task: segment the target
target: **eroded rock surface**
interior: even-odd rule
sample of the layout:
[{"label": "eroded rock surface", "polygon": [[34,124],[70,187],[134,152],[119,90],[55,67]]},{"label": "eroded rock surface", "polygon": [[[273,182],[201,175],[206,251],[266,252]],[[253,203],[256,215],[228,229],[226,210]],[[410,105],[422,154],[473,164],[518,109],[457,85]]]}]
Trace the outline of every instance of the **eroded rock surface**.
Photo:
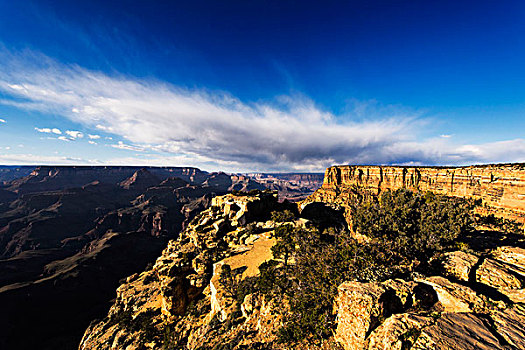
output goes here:
[{"label": "eroded rock surface", "polygon": [[326,170],[322,187],[309,197],[308,201],[315,201],[338,204],[344,207],[350,203],[349,199],[353,194],[353,188],[357,187],[377,194],[386,189],[394,190],[404,188],[416,191],[430,191],[444,195],[482,199],[483,205],[478,209],[485,214],[489,213],[501,217],[518,221],[525,225],[525,202],[522,198],[525,194],[525,165],[521,163],[511,164],[459,167],[446,168],[442,167],[406,167],[384,166],[333,166]]},{"label": "eroded rock surface", "polygon": [[454,278],[463,281],[468,282],[470,273],[472,269],[476,264],[479,260],[479,257],[462,251],[451,252],[445,253],[444,257],[442,260],[442,267],[446,276]]},{"label": "eroded rock surface", "polygon": [[[338,312],[338,326],[335,337],[346,350],[369,349],[525,349],[525,307],[519,274],[516,270],[525,263],[522,248],[505,246],[495,249],[487,254],[498,259],[482,258],[480,263],[474,255],[458,251],[444,254],[441,263],[443,276],[420,277],[411,282],[402,280],[390,280],[380,283],[345,283],[340,286],[337,302]],[[392,298],[394,294],[398,299]]]},{"label": "eroded rock surface", "polygon": [[[227,264],[235,274],[238,281],[259,274],[258,266],[272,257],[271,250],[275,240],[271,237],[274,224],[268,220],[272,211],[284,205],[277,202],[277,194],[259,192],[251,195],[227,195],[214,198],[211,208],[200,213],[177,239],[170,242],[151,270],[130,277],[117,291],[117,298],[107,317],[100,322],[92,324],[83,337],[80,349],[132,349],[139,348],[158,349],[162,344],[168,348],[203,349],[213,348],[214,345],[232,342],[238,346],[256,346],[260,343],[271,344],[275,339],[280,317],[274,302],[251,294],[246,296],[237,310],[234,296],[220,278],[221,269]],[[251,224],[249,229],[239,224]]]}]

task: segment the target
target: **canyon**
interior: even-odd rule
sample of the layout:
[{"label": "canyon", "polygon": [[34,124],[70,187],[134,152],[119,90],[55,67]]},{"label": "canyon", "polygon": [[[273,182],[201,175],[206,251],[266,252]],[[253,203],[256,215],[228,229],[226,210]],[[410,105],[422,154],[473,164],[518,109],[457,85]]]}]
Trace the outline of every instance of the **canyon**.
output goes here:
[{"label": "canyon", "polygon": [[[231,283],[223,278],[224,265],[240,281],[248,281],[261,273],[261,266],[275,260],[276,231],[284,224],[300,230],[315,222],[336,226],[349,219],[349,201],[361,190],[377,194],[388,190],[407,189],[477,199],[481,201],[481,212],[522,223],[523,166],[519,164],[479,167],[457,168],[423,168],[342,166],[327,169],[322,187],[304,201],[297,204],[279,203],[277,194],[253,193],[237,193],[214,197],[210,208],[200,213],[179,236],[168,244],[152,268],[131,276],[118,288],[116,300],[106,317],[92,324],[84,335],[80,349],[211,349],[341,349],[350,350],[373,349],[524,349],[525,329],[521,326],[525,321],[525,236],[521,233],[504,232],[497,228],[482,227],[461,238],[459,250],[451,249],[429,263],[433,267],[424,274],[420,272],[405,277],[375,282],[347,281],[339,285],[333,307],[336,314],[336,326],[331,337],[319,345],[311,344],[305,339],[296,343],[279,342],[280,330],[290,316],[288,302],[275,296],[269,298],[257,291],[246,292],[236,299]],[[271,213],[287,213],[281,223]]]},{"label": "canyon", "polygon": [[[374,166],[337,166],[328,168],[323,178],[317,174],[238,174],[208,173],[195,168],[78,167],[42,167],[14,170],[24,177],[2,172],[5,180],[0,187],[0,301],[4,311],[0,319],[2,348],[74,349],[80,344],[80,349],[341,349],[448,349],[455,344],[461,349],[522,349],[525,336],[525,247],[524,224],[525,167],[522,163],[451,168]],[[274,253],[280,227],[288,225],[301,232],[317,227],[333,230],[352,226],[351,202],[362,192],[376,195],[397,189],[474,199],[478,202],[477,214],[482,217],[491,216],[521,225],[520,231],[506,231],[506,226],[481,225],[458,240],[457,244],[428,262],[429,270],[380,281],[346,281],[338,285],[333,304],[334,320],[333,335],[319,344],[310,344],[306,338],[296,343],[282,343],[279,333],[289,317],[289,300],[240,287],[258,278],[263,270],[283,263]],[[226,271],[232,275],[230,282],[224,278]]]},{"label": "canyon", "polygon": [[[220,173],[209,173],[192,167],[141,167],[49,166],[27,167],[0,167],[0,304],[2,308],[0,319],[0,348],[35,349],[74,349],[90,321],[105,314],[120,280],[151,265],[169,241],[177,236],[189,223],[195,215],[209,206],[213,197],[233,191],[247,191],[267,188],[249,177]],[[286,198],[287,186],[283,184],[283,196]],[[290,185],[296,194],[296,186]]]}]

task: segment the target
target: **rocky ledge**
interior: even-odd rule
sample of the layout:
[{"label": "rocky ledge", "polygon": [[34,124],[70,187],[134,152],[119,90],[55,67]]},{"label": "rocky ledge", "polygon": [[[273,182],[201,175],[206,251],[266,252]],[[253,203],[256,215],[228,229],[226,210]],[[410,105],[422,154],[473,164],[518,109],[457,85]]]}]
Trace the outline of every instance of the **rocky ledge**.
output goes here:
[{"label": "rocky ledge", "polygon": [[333,166],[326,170],[323,184],[306,202],[318,201],[328,203],[335,203],[346,207],[357,188],[368,191],[374,194],[378,194],[385,190],[394,190],[402,188],[423,192],[430,191],[443,195],[477,199],[483,203],[477,210],[484,215],[491,214],[500,217],[517,221],[525,225],[525,163],[516,163],[506,164],[460,167],[418,167],[384,166]]},{"label": "rocky ledge", "polygon": [[[428,277],[424,276],[415,276],[410,280],[395,279],[379,283],[346,282],[340,285],[336,304],[338,324],[335,337],[346,350],[371,349],[525,349],[525,288],[525,249],[514,246],[503,246],[492,250],[486,254],[475,254],[459,251],[446,253],[439,261],[435,261],[437,269],[443,274]],[[517,244],[523,244],[525,240],[518,240]]]},{"label": "rocky ledge", "polygon": [[272,257],[271,248],[274,243],[272,235],[275,224],[269,219],[272,211],[286,208],[288,204],[278,203],[276,193],[256,191],[250,195],[234,194],[214,197],[211,208],[200,213],[176,240],[171,241],[151,269],[131,276],[117,289],[117,297],[106,318],[92,323],[85,333],[79,349],[147,349],[170,348],[206,349],[232,342],[239,344],[238,334],[252,334],[243,340],[242,344],[272,343],[279,323],[273,311],[272,302],[249,295],[242,301],[240,309],[231,293],[218,276],[225,265],[236,273],[239,280],[258,274],[259,265]]}]

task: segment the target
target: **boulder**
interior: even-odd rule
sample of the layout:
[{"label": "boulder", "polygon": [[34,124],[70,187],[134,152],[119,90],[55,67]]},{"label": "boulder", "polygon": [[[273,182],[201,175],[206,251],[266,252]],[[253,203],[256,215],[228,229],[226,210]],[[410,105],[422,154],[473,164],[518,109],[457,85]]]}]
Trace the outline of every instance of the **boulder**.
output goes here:
[{"label": "boulder", "polygon": [[395,294],[399,299],[403,307],[407,308],[413,305],[414,300],[413,299],[414,295],[413,291],[417,284],[416,282],[412,281],[407,281],[400,279],[392,279],[381,283],[385,286],[394,290]]},{"label": "boulder", "polygon": [[452,252],[445,253],[441,261],[442,266],[443,270],[445,276],[455,278],[455,279],[467,282],[469,279],[469,275],[472,269],[478,261],[480,259],[476,256],[462,251],[456,251]]},{"label": "boulder", "polygon": [[478,297],[476,292],[468,287],[454,283],[445,278],[438,276],[435,276],[417,280],[418,282],[426,284],[432,287],[435,291],[439,302],[442,307],[442,311],[447,312],[470,312],[474,310],[480,310],[485,305],[482,299]]},{"label": "boulder", "polygon": [[379,283],[371,283],[345,282],[338,287],[338,295],[336,300],[336,304],[338,309],[337,320],[338,324],[336,329],[335,338],[345,350],[354,350],[363,349],[367,335],[379,322],[385,311],[380,300],[387,290],[387,288]]}]

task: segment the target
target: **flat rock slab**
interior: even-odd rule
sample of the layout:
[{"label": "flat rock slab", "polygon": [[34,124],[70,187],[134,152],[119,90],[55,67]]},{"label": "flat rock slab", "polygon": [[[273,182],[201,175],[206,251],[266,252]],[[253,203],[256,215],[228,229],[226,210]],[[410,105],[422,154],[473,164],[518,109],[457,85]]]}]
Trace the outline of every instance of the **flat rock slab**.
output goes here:
[{"label": "flat rock slab", "polygon": [[367,340],[367,345],[365,348],[369,350],[400,350],[404,349],[409,338],[417,338],[418,335],[421,329],[432,324],[435,320],[431,317],[417,315],[405,313],[393,315],[387,319],[371,333]]},{"label": "flat rock slab", "polygon": [[492,287],[499,288],[519,289],[523,288],[521,280],[516,276],[516,272],[508,265],[499,261],[491,259],[485,259],[476,272],[476,281]]},{"label": "flat rock slab", "polygon": [[493,252],[494,257],[498,260],[522,269],[525,269],[525,249],[517,247],[507,246],[502,246],[504,247],[499,247],[495,250]]},{"label": "flat rock slab", "polygon": [[501,336],[510,344],[519,349],[525,349],[525,306],[517,304],[514,306],[501,311],[497,311],[492,314],[491,317],[494,321],[494,325]]},{"label": "flat rock slab", "polygon": [[448,313],[441,316],[433,325],[423,329],[418,339],[412,348],[413,350],[434,349],[439,350],[462,349],[483,350],[508,349],[510,348],[502,344],[494,334],[489,327],[488,322],[471,313]]}]

